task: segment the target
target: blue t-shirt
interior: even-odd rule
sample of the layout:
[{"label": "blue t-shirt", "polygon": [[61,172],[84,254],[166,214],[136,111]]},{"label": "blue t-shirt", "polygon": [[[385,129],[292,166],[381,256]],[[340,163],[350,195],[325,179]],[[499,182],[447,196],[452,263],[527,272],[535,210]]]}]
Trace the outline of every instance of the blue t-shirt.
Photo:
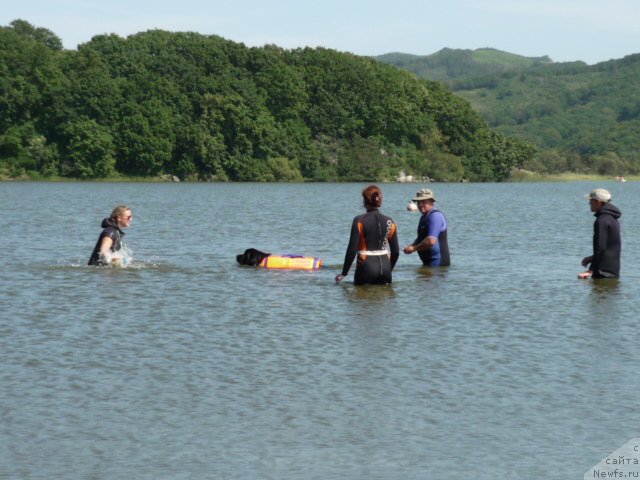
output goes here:
[{"label": "blue t-shirt", "polygon": [[[418,226],[418,236],[414,244],[418,244],[428,237],[432,237],[439,240],[434,246],[427,250],[419,252],[420,257],[425,265],[434,266],[440,266],[442,257],[441,240],[441,236],[447,229],[447,222],[445,216],[439,211],[434,208],[429,212],[421,216]],[[447,258],[446,264],[449,263]],[[448,258],[448,251],[446,255]]]}]

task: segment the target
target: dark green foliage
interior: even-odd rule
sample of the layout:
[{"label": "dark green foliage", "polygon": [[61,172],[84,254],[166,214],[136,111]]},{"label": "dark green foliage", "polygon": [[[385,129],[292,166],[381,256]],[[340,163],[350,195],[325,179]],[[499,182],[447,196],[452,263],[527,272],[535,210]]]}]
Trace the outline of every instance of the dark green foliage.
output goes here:
[{"label": "dark green foliage", "polygon": [[[123,38],[113,35],[98,35],[74,51],[64,51],[56,35],[18,19],[8,27],[0,27],[0,166],[3,171],[27,171],[93,179],[112,175],[153,176],[168,174],[191,180],[274,181],[370,181],[396,178],[400,171],[441,180],[505,180],[512,168],[532,161],[533,150],[492,131],[478,114],[441,84],[422,80],[410,74],[370,59],[320,48],[287,51],[271,45],[255,49],[214,36],[153,30]],[[628,123],[636,120],[635,106],[619,113]]]},{"label": "dark green foliage", "polygon": [[62,50],[62,43],[59,37],[58,37],[52,32],[44,28],[38,28],[34,27],[26,21],[18,19],[10,23],[10,27],[13,28],[14,32],[23,37],[30,38],[47,47],[54,50]]},{"label": "dark green foliage", "polygon": [[108,128],[100,125],[95,120],[84,117],[73,120],[61,126],[63,155],[59,173],[65,176],[84,178],[106,177],[114,174],[114,149],[112,137]]}]

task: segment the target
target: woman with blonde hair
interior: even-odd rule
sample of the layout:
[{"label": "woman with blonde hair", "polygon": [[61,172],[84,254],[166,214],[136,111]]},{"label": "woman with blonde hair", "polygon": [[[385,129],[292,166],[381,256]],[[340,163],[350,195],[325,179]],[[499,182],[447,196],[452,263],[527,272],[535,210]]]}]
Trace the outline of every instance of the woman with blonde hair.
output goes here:
[{"label": "woman with blonde hair", "polygon": [[132,217],[132,210],[126,205],[119,205],[114,208],[110,217],[104,219],[101,226],[103,229],[96,244],[89,260],[88,265],[96,265],[101,266],[120,263],[121,258],[115,254],[123,249],[123,245],[122,238],[125,234],[123,229],[131,225]]},{"label": "woman with blonde hair", "polygon": [[342,272],[335,277],[336,282],[341,282],[348,272],[357,255],[357,261],[353,284],[359,285],[370,284],[389,284],[392,280],[392,271],[399,257],[399,246],[396,225],[392,219],[382,214],[379,210],[382,204],[382,192],[377,186],[371,185],[362,190],[363,204],[367,212],[355,217],[352,224],[350,239],[345,256]]}]

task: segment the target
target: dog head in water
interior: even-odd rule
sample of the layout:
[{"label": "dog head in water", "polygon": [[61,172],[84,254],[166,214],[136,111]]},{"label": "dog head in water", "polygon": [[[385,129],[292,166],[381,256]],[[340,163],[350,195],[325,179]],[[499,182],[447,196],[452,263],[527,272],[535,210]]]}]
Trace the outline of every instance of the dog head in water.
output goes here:
[{"label": "dog head in water", "polygon": [[264,259],[270,255],[270,253],[265,253],[253,248],[250,248],[245,250],[243,254],[238,254],[236,257],[237,262],[241,265],[256,266],[260,265],[263,259]]}]

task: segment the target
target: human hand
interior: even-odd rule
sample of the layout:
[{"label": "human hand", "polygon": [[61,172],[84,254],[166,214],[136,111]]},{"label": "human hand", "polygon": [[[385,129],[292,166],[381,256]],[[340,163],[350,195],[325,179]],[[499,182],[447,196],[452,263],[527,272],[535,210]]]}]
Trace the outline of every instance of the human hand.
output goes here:
[{"label": "human hand", "polygon": [[412,245],[408,245],[403,248],[403,252],[406,254],[410,254],[416,251],[414,246]]},{"label": "human hand", "polygon": [[339,283],[344,279],[344,275],[340,274],[335,277],[336,284],[337,283]]},{"label": "human hand", "polygon": [[592,272],[590,271],[584,271],[586,272],[581,272],[578,276],[579,279],[587,279],[591,278],[592,274]]}]

